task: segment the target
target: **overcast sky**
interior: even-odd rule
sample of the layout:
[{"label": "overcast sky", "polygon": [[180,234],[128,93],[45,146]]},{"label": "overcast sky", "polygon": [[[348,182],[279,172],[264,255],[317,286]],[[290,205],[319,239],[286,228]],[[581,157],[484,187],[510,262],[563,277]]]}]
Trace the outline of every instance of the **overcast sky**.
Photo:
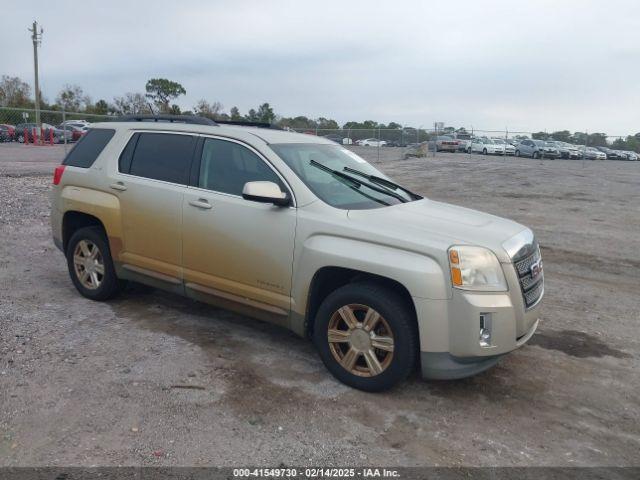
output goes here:
[{"label": "overcast sky", "polygon": [[281,116],[302,115],[333,118],[340,123],[350,120],[373,120],[425,127],[438,120],[452,126],[529,131],[567,129],[623,134],[640,132],[640,0],[603,0],[468,1],[430,2],[418,0],[378,2],[366,1],[149,1],[89,0],[66,2],[30,0],[3,7],[0,23],[0,74],[16,75],[33,83],[32,47],[27,28],[35,18],[45,27],[41,54],[41,86],[50,102],[65,83],[79,84],[95,100],[102,98],[109,100],[126,92],[143,92],[147,78],[164,77],[180,82],[188,92],[177,103],[189,110],[201,98],[222,103],[227,110],[236,104],[243,113],[267,100]]}]

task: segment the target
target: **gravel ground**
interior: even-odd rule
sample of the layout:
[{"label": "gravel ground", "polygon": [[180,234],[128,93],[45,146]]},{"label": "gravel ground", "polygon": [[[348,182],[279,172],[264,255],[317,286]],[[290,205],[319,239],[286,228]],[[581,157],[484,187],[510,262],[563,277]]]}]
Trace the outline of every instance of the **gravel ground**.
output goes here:
[{"label": "gravel ground", "polygon": [[114,302],[98,303],[81,298],[69,281],[63,256],[52,245],[48,222],[50,173],[63,154],[62,147],[0,146],[0,466],[63,465],[386,465],[390,466],[463,465],[640,466],[639,290],[640,270],[640,162],[546,161],[447,154],[434,158],[402,160],[402,149],[353,148],[393,177],[429,197],[494,213],[533,227],[543,247],[547,286],[540,329],[529,344],[508,356],[490,371],[469,379],[452,382],[423,382],[415,376],[389,393],[365,394],[341,385],[326,372],[310,344],[285,330],[151,289],[133,286]]}]

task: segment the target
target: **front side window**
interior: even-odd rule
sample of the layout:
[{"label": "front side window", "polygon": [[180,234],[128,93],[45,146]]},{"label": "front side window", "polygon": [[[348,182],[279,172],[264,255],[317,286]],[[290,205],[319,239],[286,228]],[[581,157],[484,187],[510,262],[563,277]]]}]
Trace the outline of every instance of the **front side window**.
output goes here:
[{"label": "front side window", "polygon": [[159,133],[137,133],[132,138],[121,156],[119,164],[121,172],[137,176],[174,183],[187,185],[189,173],[196,137],[190,135]]},{"label": "front side window", "polygon": [[366,179],[363,175],[372,175],[384,181],[387,177],[353,152],[339,145],[319,144],[271,144],[271,148],[298,176],[319,199],[332,206],[343,209],[373,209],[414,200],[421,197],[407,193],[399,186],[383,185],[379,181]]},{"label": "front side window", "polygon": [[278,184],[282,191],[286,191],[282,181],[278,176],[265,162],[249,149],[237,143],[219,139],[209,139],[204,140],[199,172],[198,187],[218,192],[241,196],[245,183],[253,181],[269,181]]}]

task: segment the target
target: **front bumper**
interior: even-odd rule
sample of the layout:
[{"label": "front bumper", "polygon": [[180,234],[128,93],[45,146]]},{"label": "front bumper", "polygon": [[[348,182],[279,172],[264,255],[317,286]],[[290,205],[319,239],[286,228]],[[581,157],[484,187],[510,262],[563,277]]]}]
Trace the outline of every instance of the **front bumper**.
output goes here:
[{"label": "front bumper", "polygon": [[[423,379],[434,380],[452,380],[464,378],[478,374],[494,366],[506,353],[488,356],[470,357],[457,357],[447,352],[420,352],[421,374]],[[532,337],[538,326],[539,320],[537,320],[527,333],[517,341],[516,347],[523,345]]]},{"label": "front bumper", "polygon": [[[531,308],[526,308],[516,272],[512,265],[502,265],[510,290],[506,292],[475,292],[453,289],[451,298],[442,300],[414,299],[419,325],[422,372],[423,378],[436,379],[449,379],[460,378],[478,373],[494,365],[501,356],[525,344],[537,330],[541,296]],[[481,341],[481,329],[488,326],[491,335],[489,341]]]}]

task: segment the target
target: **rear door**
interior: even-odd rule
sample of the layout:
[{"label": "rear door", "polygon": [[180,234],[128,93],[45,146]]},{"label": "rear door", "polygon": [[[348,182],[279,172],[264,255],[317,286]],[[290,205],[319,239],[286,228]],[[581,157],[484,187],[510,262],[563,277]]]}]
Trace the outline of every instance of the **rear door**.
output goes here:
[{"label": "rear door", "polygon": [[153,272],[162,274],[165,281],[177,284],[182,282],[182,240],[181,236],[182,216],[182,201],[187,182],[197,136],[175,132],[135,132],[119,158],[118,171],[111,180],[110,189],[119,197],[123,229],[123,243],[120,258],[124,268],[148,275]]}]

